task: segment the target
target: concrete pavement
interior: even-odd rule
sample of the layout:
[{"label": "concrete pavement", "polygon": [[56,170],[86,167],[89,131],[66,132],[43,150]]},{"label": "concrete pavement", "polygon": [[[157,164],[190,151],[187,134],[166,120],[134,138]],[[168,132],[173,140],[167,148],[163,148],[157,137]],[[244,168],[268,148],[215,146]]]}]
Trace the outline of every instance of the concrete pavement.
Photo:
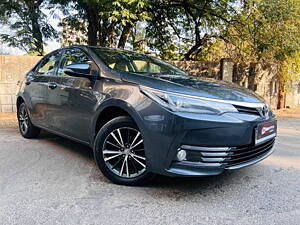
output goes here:
[{"label": "concrete pavement", "polygon": [[191,179],[158,177],[151,185],[144,187],[132,187],[120,186],[110,183],[97,169],[92,156],[92,151],[87,147],[45,132],[39,139],[28,140],[21,137],[15,125],[4,125],[0,130],[0,224],[20,224],[24,225],[43,224],[105,224],[159,224],[163,225],[190,224],[281,224],[298,225],[300,222],[300,119],[281,118],[279,122],[279,135],[276,145],[276,152],[263,162],[241,170],[233,171],[214,177]]}]

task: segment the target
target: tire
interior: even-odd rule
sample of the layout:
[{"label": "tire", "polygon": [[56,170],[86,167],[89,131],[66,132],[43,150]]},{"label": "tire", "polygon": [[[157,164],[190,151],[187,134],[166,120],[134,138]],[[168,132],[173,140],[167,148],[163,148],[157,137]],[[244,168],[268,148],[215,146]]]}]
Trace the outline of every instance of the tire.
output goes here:
[{"label": "tire", "polygon": [[153,174],[147,171],[147,163],[144,146],[143,139],[136,124],[128,116],[121,116],[111,120],[101,128],[96,137],[94,147],[94,157],[97,165],[103,174],[113,183],[132,186],[145,184],[151,181],[154,176]]},{"label": "tire", "polygon": [[17,115],[19,127],[20,132],[23,137],[26,138],[30,139],[31,138],[35,138],[39,136],[41,129],[33,125],[30,119],[25,103],[23,103],[19,106],[18,110]]}]

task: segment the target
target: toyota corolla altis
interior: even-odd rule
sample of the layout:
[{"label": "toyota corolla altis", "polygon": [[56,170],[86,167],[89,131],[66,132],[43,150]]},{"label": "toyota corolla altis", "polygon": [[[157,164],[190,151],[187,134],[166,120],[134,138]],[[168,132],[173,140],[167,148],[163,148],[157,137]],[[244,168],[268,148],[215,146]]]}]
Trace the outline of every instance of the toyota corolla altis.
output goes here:
[{"label": "toyota corolla altis", "polygon": [[276,118],[262,98],[250,91],[237,85],[222,81],[201,79],[159,59],[130,51],[106,48],[83,46],[72,46],[54,51],[43,58],[27,74],[17,96],[17,103],[19,127],[22,136],[26,138],[36,138],[42,129],[87,145],[93,148],[95,161],[102,172],[107,178],[118,184],[133,185],[143,184],[151,179],[155,173],[170,176],[208,176],[220,174],[227,170],[237,169],[257,163],[272,153],[276,134]]}]

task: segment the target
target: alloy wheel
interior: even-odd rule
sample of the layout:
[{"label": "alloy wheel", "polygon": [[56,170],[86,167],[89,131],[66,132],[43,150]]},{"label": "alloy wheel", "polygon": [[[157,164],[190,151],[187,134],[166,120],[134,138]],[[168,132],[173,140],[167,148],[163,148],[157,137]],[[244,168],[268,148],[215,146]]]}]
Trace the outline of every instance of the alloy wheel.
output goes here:
[{"label": "alloy wheel", "polygon": [[19,119],[18,117],[19,121],[19,125],[22,132],[24,134],[28,131],[29,121],[28,113],[27,112],[25,106],[21,106],[19,110],[19,115],[18,113]]},{"label": "alloy wheel", "polygon": [[146,170],[146,160],[143,139],[140,132],[133,128],[127,127],[123,127],[114,130],[107,136],[104,142],[102,152],[104,160],[107,166],[114,174],[123,178],[132,178],[142,175]]}]

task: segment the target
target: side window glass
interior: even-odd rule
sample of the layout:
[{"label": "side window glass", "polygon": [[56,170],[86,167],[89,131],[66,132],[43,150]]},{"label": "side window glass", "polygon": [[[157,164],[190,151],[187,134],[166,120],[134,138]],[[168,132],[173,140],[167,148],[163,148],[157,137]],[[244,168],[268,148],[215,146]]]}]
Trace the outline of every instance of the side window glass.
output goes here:
[{"label": "side window glass", "polygon": [[133,64],[134,63],[136,67],[139,72],[148,72],[149,70],[149,63],[145,61],[141,60],[133,60]]},{"label": "side window glass", "polygon": [[165,72],[163,68],[160,66],[151,62],[149,62],[142,60],[133,60],[133,64],[134,63],[136,67],[138,72],[147,73],[145,72],[150,73],[158,73]]},{"label": "side window glass", "polygon": [[49,76],[54,75],[54,71],[58,61],[59,57],[59,53],[58,52],[44,59],[38,67],[37,72],[40,75]]},{"label": "side window glass", "polygon": [[158,65],[153,63],[150,63],[149,68],[149,69],[151,72],[152,73],[159,73],[164,72],[164,69]]},{"label": "side window glass", "polygon": [[64,73],[64,69],[69,65],[76,64],[91,64],[91,61],[85,53],[79,49],[68,49],[70,50],[66,50],[62,57],[60,65],[58,71],[57,75],[60,76],[64,76],[68,77],[70,76]]}]

